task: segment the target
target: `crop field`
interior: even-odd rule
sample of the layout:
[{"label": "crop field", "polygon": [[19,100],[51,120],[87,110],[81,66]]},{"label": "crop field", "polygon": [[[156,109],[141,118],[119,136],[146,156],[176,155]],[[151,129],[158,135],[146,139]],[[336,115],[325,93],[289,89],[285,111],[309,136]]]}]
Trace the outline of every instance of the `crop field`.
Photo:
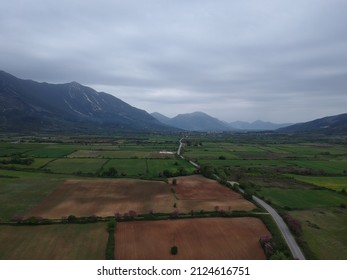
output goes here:
[{"label": "crop field", "polygon": [[291,211],[291,215],[300,220],[303,227],[303,236],[305,240],[307,240],[309,246],[318,259],[334,260],[338,259],[343,260],[347,260],[347,210],[339,208],[322,208],[318,210],[313,210]]},{"label": "crop field", "polygon": [[103,165],[106,161],[105,159],[72,159],[62,158],[64,159],[59,159],[52,161],[47,165],[46,164],[45,169],[50,171],[54,173],[70,174],[77,173],[96,173],[100,171]]},{"label": "crop field", "polygon": [[57,188],[36,207],[29,212],[26,216],[41,216],[47,218],[59,218],[70,215],[81,216],[89,216],[93,215],[102,216],[112,216],[116,213],[122,214],[131,210],[141,213],[148,213],[151,211],[169,213],[173,211],[174,198],[171,190],[171,186],[163,182],[126,179],[118,179],[116,180],[69,180],[65,182]]},{"label": "crop field", "polygon": [[31,209],[39,203],[66,179],[61,176],[28,172],[4,171],[0,170],[0,176],[4,176],[0,180],[0,221],[4,221],[12,219],[16,216],[23,216]]},{"label": "crop field", "polygon": [[[137,260],[152,259],[156,260],[163,259],[179,259],[177,260],[208,259],[218,260],[227,259],[266,259],[259,242],[259,237],[270,234],[262,222],[255,218],[209,218],[207,219],[190,219],[158,221],[147,221],[122,223],[118,224],[115,234],[116,244],[115,251],[116,259]],[[170,248],[173,246],[178,246],[178,251],[177,255],[170,255]]]},{"label": "crop field", "polygon": [[10,226],[0,225],[0,259],[3,260],[95,260],[104,259],[105,255],[105,248],[108,238],[108,234],[104,223],[96,224],[84,224],[79,225],[75,224],[61,225],[24,226]]},{"label": "crop field", "polygon": [[300,189],[287,189],[285,190],[277,188],[263,188],[259,192],[259,196],[264,197],[272,203],[281,207],[288,207],[296,209],[318,208],[319,207],[337,207],[343,204],[347,203],[347,197],[334,192],[328,190]]},{"label": "crop field", "polygon": [[23,154],[24,156],[42,158],[48,157],[49,158],[58,158],[66,156],[75,151],[76,147],[72,145],[61,145],[55,146],[57,145],[53,145],[51,146],[43,147],[41,148],[29,151]]},{"label": "crop field", "polygon": [[330,189],[338,191],[342,191],[343,189],[347,192],[347,176],[334,177],[320,176],[309,176],[293,175],[293,176],[296,180],[301,181],[315,185],[320,187],[324,187]]}]

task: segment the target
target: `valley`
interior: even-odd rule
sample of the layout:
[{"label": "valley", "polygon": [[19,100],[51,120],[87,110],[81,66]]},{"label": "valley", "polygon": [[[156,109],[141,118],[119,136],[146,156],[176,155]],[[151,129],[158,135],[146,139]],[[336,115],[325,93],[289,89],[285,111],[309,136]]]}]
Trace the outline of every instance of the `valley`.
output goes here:
[{"label": "valley", "polygon": [[[251,246],[256,246],[263,255],[248,255],[231,250],[229,255],[216,255],[212,258],[256,259],[261,258],[292,258],[276,226],[266,211],[250,198],[254,194],[268,202],[285,220],[308,259],[346,259],[346,243],[343,226],[331,233],[331,227],[346,219],[346,176],[345,167],[347,151],[343,136],[338,139],[326,136],[324,145],[320,142],[304,141],[299,137],[285,138],[281,135],[262,135],[260,140],[258,134],[233,134],[229,135],[194,133],[182,135],[156,134],[138,134],[107,136],[67,136],[45,135],[24,137],[9,135],[2,137],[0,145],[0,223],[0,241],[16,239],[10,244],[4,244],[2,259],[38,259],[34,250],[31,256],[24,253],[24,247],[17,247],[17,243],[27,243],[24,235],[45,235],[45,228],[57,227],[61,228],[86,224],[83,238],[92,238],[94,230],[104,228],[103,236],[107,236],[106,225],[113,221],[117,223],[114,232],[115,240],[113,257],[143,259],[154,258],[147,249],[134,239],[132,250],[149,252],[140,255],[122,253],[127,251],[122,237],[139,231],[148,232],[148,244],[156,239],[152,225],[155,221],[163,223],[163,227],[174,228],[189,232],[194,231],[186,226],[199,221],[209,228],[210,223],[218,223],[225,219],[237,227],[236,219],[252,219],[267,229],[268,233],[262,231],[242,241]],[[186,237],[173,238],[174,234],[171,230],[164,250],[157,258],[171,259],[169,244],[178,246],[181,253],[173,259],[207,259],[212,254],[198,253],[192,246],[188,251]],[[86,255],[74,253],[62,255],[52,251],[39,257],[50,259],[87,259]],[[97,248],[92,255],[96,259],[105,257],[106,237]],[[266,236],[271,239],[272,252],[263,251],[260,239]],[[327,249],[322,251],[315,244],[316,240],[325,240]],[[239,193],[235,185],[231,186],[227,181],[238,182],[246,194]],[[219,237],[224,231],[212,234],[219,240],[232,240],[232,236]],[[335,254],[327,248],[334,242],[340,243]],[[182,142],[180,151],[184,158],[179,157],[176,153],[180,145],[179,138]],[[192,165],[189,161],[199,163],[200,169]],[[194,233],[201,242],[208,242]],[[220,243],[221,248],[228,248],[226,244]],[[323,216],[320,220],[315,219],[317,215]],[[330,219],[323,219],[324,215],[329,215]],[[73,233],[77,239],[80,232]],[[18,228],[18,235],[12,235]],[[54,231],[46,233],[54,236]],[[30,224],[38,225],[31,229]],[[52,240],[60,237],[51,236]]]}]

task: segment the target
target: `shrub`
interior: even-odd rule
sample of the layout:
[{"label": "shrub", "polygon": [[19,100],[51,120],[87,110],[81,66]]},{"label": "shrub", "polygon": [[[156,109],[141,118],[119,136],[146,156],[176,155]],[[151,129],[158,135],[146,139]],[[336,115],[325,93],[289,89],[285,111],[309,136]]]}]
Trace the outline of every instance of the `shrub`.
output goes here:
[{"label": "shrub", "polygon": [[176,246],[172,246],[171,249],[171,254],[173,255],[177,255],[178,251],[178,247]]},{"label": "shrub", "polygon": [[284,216],[284,219],[287,224],[289,228],[294,234],[298,236],[301,235],[302,231],[302,226],[300,221],[287,214],[288,215]]}]

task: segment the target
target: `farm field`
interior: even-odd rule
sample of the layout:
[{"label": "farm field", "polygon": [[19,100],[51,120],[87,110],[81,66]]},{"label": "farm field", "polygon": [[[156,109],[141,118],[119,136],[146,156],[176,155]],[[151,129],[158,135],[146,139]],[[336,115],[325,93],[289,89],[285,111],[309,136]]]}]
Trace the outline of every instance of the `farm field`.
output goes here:
[{"label": "farm field", "polygon": [[126,179],[109,180],[68,180],[58,187],[37,206],[30,211],[26,216],[42,216],[46,218],[59,218],[70,215],[81,216],[89,216],[93,215],[102,216],[112,216],[116,213],[122,214],[131,210],[141,213],[148,213],[151,211],[169,213],[173,211],[174,198],[172,194],[170,185],[159,181],[150,181]]},{"label": "farm field", "polygon": [[39,203],[66,179],[64,176],[56,175],[27,172],[22,172],[6,170],[0,170],[0,193],[0,221],[5,221],[13,219],[16,216],[23,216],[31,209]]},{"label": "farm field", "polygon": [[[147,221],[122,223],[118,224],[115,233],[115,238],[116,242],[115,253],[116,259],[137,260],[152,259],[156,260],[163,259],[176,259],[180,260],[205,259],[214,259],[218,260],[227,259],[264,259],[266,258],[259,242],[259,237],[270,234],[264,225],[259,219],[253,218],[207,218],[205,219],[190,219],[158,221]],[[178,255],[170,255],[170,248],[174,245],[178,247]]]},{"label": "farm field", "polygon": [[75,224],[61,225],[21,226],[10,226],[0,225],[0,259],[3,260],[97,260],[105,258],[105,247],[107,242],[108,236],[105,223],[99,223],[95,224],[84,224],[79,225]]},{"label": "farm field", "polygon": [[343,190],[347,191],[347,176],[334,177],[320,176],[310,176],[292,175],[296,180],[301,181],[315,185],[321,187],[338,191],[342,191]]},{"label": "farm field", "polygon": [[[68,180],[58,187],[37,206],[32,209],[26,216],[41,216],[47,218],[59,218],[70,215],[81,216],[89,216],[93,215],[102,216],[112,216],[116,213],[122,214],[131,210],[135,211],[139,214],[147,214],[151,212],[162,213],[170,213],[176,210],[184,213],[194,210],[214,211],[214,207],[218,205],[221,209],[230,210],[251,210],[256,207],[240,195],[214,181],[205,178],[201,176],[188,176],[183,179],[179,179],[178,188],[180,194],[180,189],[188,186],[183,182],[190,182],[190,187],[194,192],[187,197],[175,197],[173,185],[160,181],[154,181],[130,179],[115,179],[111,180],[107,179],[93,180]],[[205,196],[201,196],[197,190],[197,185],[205,189]],[[206,193],[214,193],[219,194],[209,198]]]},{"label": "farm field", "polygon": [[347,197],[331,191],[327,190],[303,189],[290,189],[268,188],[263,188],[258,192],[260,197],[264,197],[272,203],[281,207],[287,207],[295,209],[303,209],[323,207],[337,207],[341,205],[347,203]]},{"label": "farm field", "polygon": [[229,189],[215,181],[201,176],[202,175],[195,175],[193,176],[177,177],[177,185],[171,186],[177,199],[177,209],[183,212],[198,211],[202,210],[213,211],[217,207],[221,210],[227,211],[232,210],[237,210],[250,211],[255,209],[255,205],[245,199],[239,194]]},{"label": "farm field", "polygon": [[99,172],[106,161],[105,159],[73,159],[61,158],[63,159],[58,159],[50,162],[49,164],[45,166],[45,169],[51,171],[49,172],[66,174],[83,173],[89,173],[93,174]]}]

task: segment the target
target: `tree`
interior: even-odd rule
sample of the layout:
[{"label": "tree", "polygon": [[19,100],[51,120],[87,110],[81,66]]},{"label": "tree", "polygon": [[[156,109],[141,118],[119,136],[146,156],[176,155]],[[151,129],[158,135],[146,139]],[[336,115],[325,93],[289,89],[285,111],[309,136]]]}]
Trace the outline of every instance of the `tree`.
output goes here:
[{"label": "tree", "polygon": [[202,165],[201,168],[201,174],[206,177],[208,178],[212,178],[213,177],[214,169],[211,165]]},{"label": "tree", "polygon": [[172,181],[172,185],[177,185],[177,179],[175,177]]}]

